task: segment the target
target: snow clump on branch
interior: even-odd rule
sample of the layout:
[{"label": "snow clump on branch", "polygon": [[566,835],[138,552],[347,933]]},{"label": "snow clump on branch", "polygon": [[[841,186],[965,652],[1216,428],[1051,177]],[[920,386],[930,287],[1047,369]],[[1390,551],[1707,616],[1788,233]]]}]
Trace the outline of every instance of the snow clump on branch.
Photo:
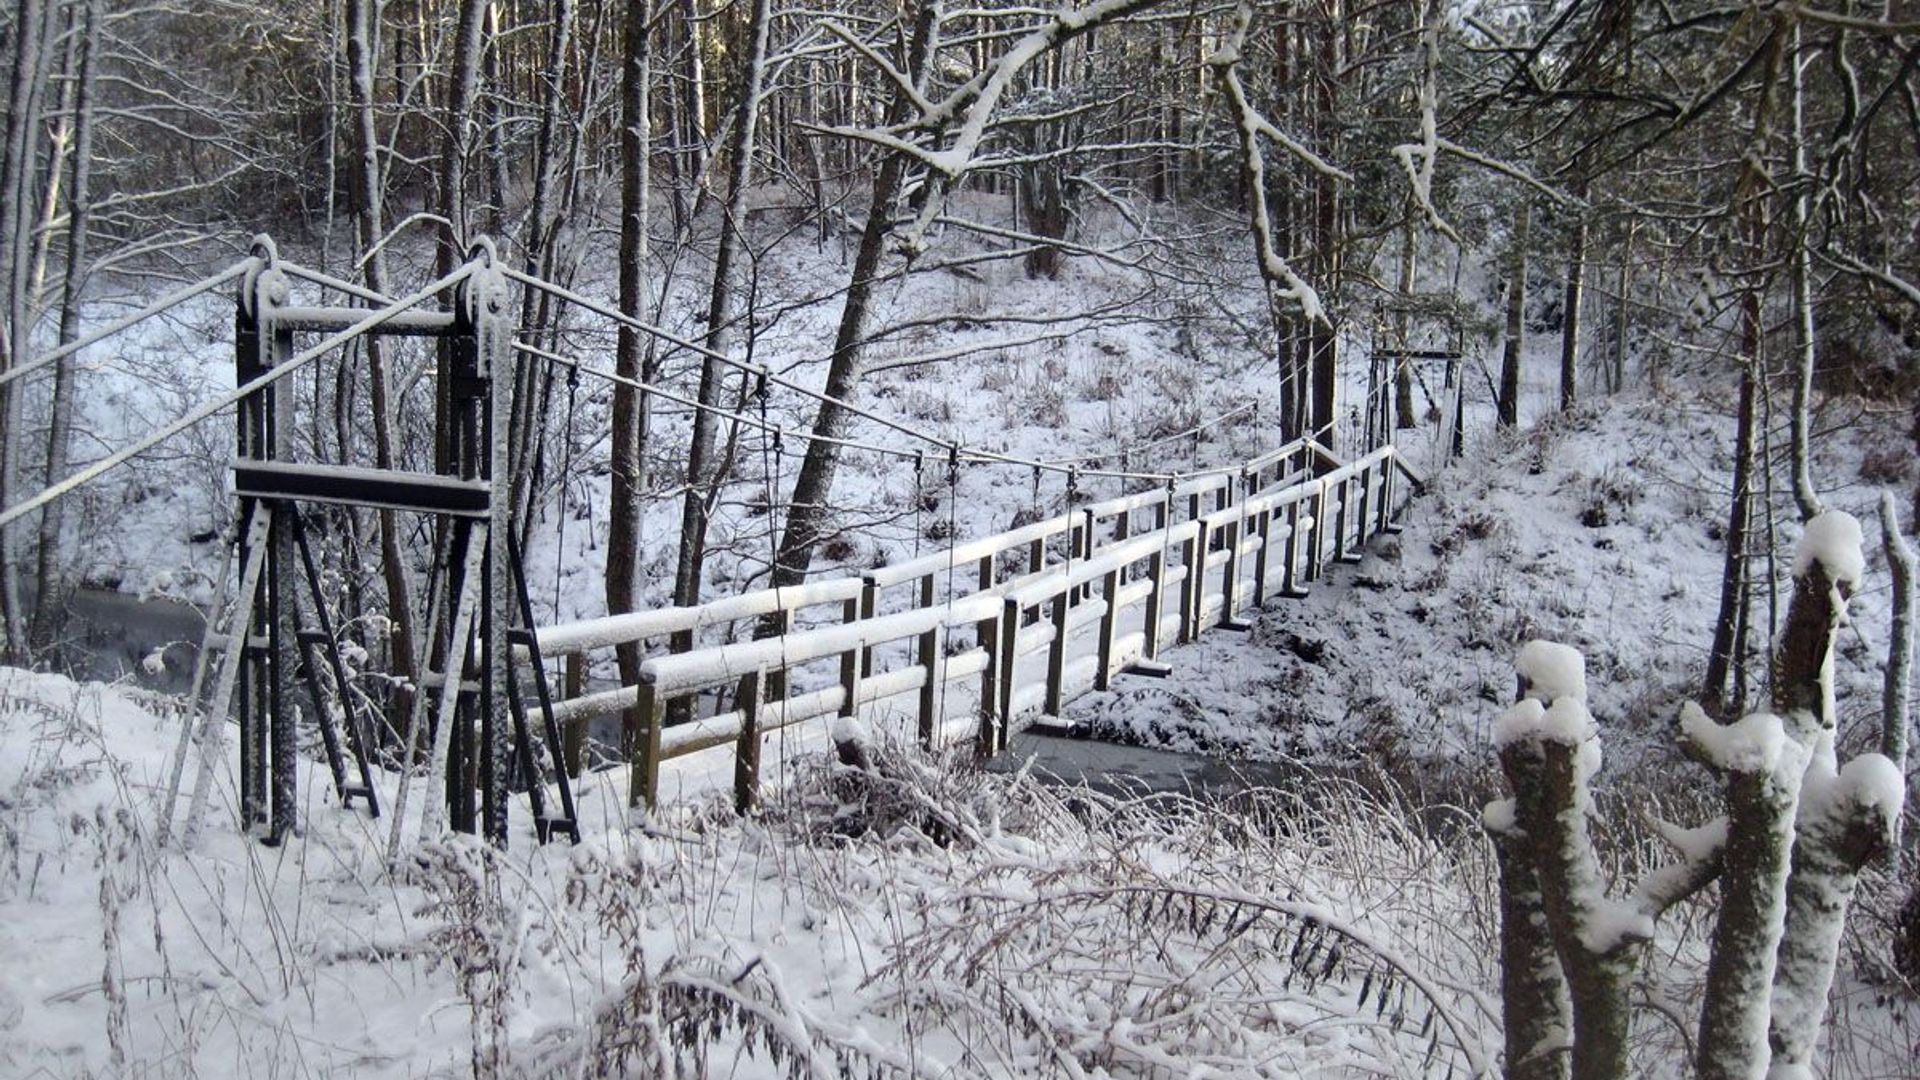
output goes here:
[{"label": "snow clump on branch", "polygon": [[1516,661],[1516,669],[1526,684],[1526,696],[1551,704],[1565,697],[1584,703],[1587,698],[1584,657],[1577,648],[1545,640],[1532,640],[1523,646]]},{"label": "snow clump on branch", "polygon": [[1817,561],[1835,584],[1850,588],[1858,585],[1864,575],[1863,534],[1859,521],[1853,515],[1840,511],[1826,511],[1807,521],[1804,533],[1796,549],[1793,572],[1795,577],[1805,576]]}]

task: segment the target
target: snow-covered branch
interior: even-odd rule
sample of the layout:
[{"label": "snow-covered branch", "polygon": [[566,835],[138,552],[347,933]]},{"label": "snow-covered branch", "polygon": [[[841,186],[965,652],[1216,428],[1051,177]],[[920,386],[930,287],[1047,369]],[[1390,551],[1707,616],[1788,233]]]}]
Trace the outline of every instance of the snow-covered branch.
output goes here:
[{"label": "snow-covered branch", "polygon": [[1317,291],[1298,275],[1277,249],[1267,191],[1265,158],[1259,140],[1263,135],[1272,138],[1329,176],[1346,180],[1347,176],[1281,133],[1253,107],[1237,73],[1252,15],[1251,5],[1243,2],[1237,9],[1235,27],[1225,43],[1208,60],[1227,90],[1238,132],[1251,209],[1251,223],[1261,274],[1268,283],[1271,302],[1297,302],[1308,322],[1328,321]]}]

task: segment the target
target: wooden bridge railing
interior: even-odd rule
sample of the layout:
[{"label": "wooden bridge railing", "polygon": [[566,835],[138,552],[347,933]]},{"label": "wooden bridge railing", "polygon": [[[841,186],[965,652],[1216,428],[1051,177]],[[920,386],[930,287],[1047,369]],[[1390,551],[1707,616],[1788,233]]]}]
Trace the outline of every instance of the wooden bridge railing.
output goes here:
[{"label": "wooden bridge railing", "polygon": [[[918,734],[929,745],[943,740],[948,687],[978,679],[976,740],[983,754],[1004,749],[1014,721],[1037,708],[1050,716],[1088,688],[1103,688],[1123,669],[1163,675],[1159,650],[1218,626],[1245,629],[1235,616],[1276,593],[1298,596],[1328,561],[1356,558],[1369,538],[1391,528],[1399,480],[1420,481],[1390,445],[1347,464],[1306,440],[1256,458],[1237,471],[1101,502],[863,575],[749,593],[703,605],[607,617],[543,629],[537,635],[542,655],[565,658],[567,691],[554,710],[573,736],[593,717],[623,713],[633,802],[656,802],[660,765],[672,758],[733,743],[737,800],[744,806],[756,796],[762,743],[774,731],[831,716],[856,717],[863,708],[913,695]],[[739,622],[775,614],[788,633],[761,640],[716,642],[643,661],[638,685],[580,694],[586,654],[631,642],[659,644],[675,634],[740,633]],[[736,691],[730,709],[667,727],[669,702],[714,691]],[[1308,478],[1314,460],[1337,467]],[[816,669],[837,662],[837,677]]]}]

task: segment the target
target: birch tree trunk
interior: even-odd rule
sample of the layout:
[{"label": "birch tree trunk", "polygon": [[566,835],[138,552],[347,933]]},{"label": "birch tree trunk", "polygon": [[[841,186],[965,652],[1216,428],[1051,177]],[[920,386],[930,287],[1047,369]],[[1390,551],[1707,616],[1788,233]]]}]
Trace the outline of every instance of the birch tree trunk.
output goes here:
[{"label": "birch tree trunk", "polygon": [[[1563,296],[1563,321],[1560,356],[1560,409],[1565,412],[1575,407],[1578,397],[1578,361],[1579,339],[1583,329],[1581,314],[1586,257],[1590,227],[1584,212],[1575,224],[1568,257],[1567,274]],[[1582,184],[1578,194],[1584,198],[1586,190]]]},{"label": "birch tree trunk", "polygon": [[[754,0],[749,18],[747,51],[742,60],[742,89],[729,150],[727,198],[721,208],[720,231],[706,317],[705,347],[711,353],[725,354],[731,344],[736,305],[735,265],[741,254],[764,75],[770,0]],[[717,413],[724,374],[721,362],[710,355],[703,358],[697,399],[703,407],[694,411],[674,594],[675,605],[686,606],[698,604],[710,509],[724,478],[718,474],[715,459],[719,419]],[[690,646],[692,638],[688,634],[682,641]]]},{"label": "birch tree trunk", "polygon": [[[68,196],[67,251],[59,326],[59,344],[66,345],[79,338],[82,298],[87,280],[88,230],[90,223],[95,61],[101,18],[101,0],[85,0],[77,21],[77,68],[72,86],[72,145],[68,155]],[[59,567],[60,537],[64,522],[65,500],[54,500],[43,509],[39,526],[36,574],[38,590],[31,639],[36,648],[44,648],[52,641],[66,589]],[[66,475],[73,413],[74,358],[67,357],[56,364],[46,447],[45,481],[50,485]]]},{"label": "birch tree trunk", "polygon": [[[1404,310],[1396,314],[1396,347],[1402,354],[1397,359],[1394,377],[1396,429],[1411,429],[1417,426],[1418,418],[1415,406],[1412,358],[1404,354],[1409,351],[1409,315]],[[1398,270],[1398,292],[1404,303],[1410,301],[1414,291],[1418,233],[1411,214],[1403,235]]]},{"label": "birch tree trunk", "polygon": [[[377,293],[388,294],[384,256],[372,248],[384,235],[384,187],[373,95],[379,43],[374,0],[346,0],[347,38],[351,106],[355,116],[358,166],[354,180],[359,193],[361,250],[372,252],[365,265],[367,287]],[[396,674],[412,683],[417,677],[417,652],[414,640],[411,595],[399,546],[398,525],[393,510],[378,511],[382,574],[387,595],[390,630],[387,641]],[[394,469],[396,458],[388,378],[383,349],[377,335],[361,338],[368,364],[369,405],[373,420],[376,468]],[[397,696],[396,715],[404,715],[410,697],[405,692]]]}]

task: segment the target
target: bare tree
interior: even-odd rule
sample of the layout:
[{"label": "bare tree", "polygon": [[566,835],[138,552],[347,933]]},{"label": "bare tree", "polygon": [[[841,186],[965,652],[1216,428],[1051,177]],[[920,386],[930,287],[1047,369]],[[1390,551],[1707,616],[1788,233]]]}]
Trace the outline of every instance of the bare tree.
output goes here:
[{"label": "bare tree", "polygon": [[[101,0],[86,0],[74,16],[77,55],[74,76],[69,85],[67,110],[71,117],[71,147],[68,153],[66,258],[59,323],[59,345],[68,345],[79,338],[82,298],[87,280],[88,232],[90,225],[96,59],[100,38]],[[45,648],[52,639],[59,605],[65,600],[59,568],[60,540],[65,517],[63,501],[56,500],[43,510],[39,526],[36,573],[37,595],[31,638],[35,648]],[[67,474],[75,393],[72,358],[57,362],[47,432],[45,470],[46,484],[51,485]]]},{"label": "bare tree", "polygon": [[720,210],[720,229],[706,314],[705,346],[709,353],[702,360],[697,399],[703,407],[695,411],[687,464],[687,475],[674,594],[676,605],[698,604],[711,504],[718,494],[716,450],[723,365],[713,354],[725,354],[730,347],[738,303],[737,261],[741,258],[765,74],[770,15],[770,0],[753,0],[750,9],[746,48],[741,57],[741,96],[736,108],[729,151],[727,197]]},{"label": "bare tree", "polygon": [[[651,308],[649,235],[651,191],[650,147],[652,140],[651,102],[653,5],[650,0],[629,0],[621,27],[622,41],[620,130],[621,191],[619,241],[619,310],[632,321],[647,318]],[[610,500],[606,573],[606,606],[611,614],[634,610],[639,601],[637,573],[644,510],[645,450],[649,432],[649,403],[631,381],[654,376],[644,358],[651,355],[638,330],[628,321],[618,327],[615,364],[622,381],[614,386],[612,410]],[[623,683],[638,683],[640,656],[637,644],[621,647],[617,656]]]}]

